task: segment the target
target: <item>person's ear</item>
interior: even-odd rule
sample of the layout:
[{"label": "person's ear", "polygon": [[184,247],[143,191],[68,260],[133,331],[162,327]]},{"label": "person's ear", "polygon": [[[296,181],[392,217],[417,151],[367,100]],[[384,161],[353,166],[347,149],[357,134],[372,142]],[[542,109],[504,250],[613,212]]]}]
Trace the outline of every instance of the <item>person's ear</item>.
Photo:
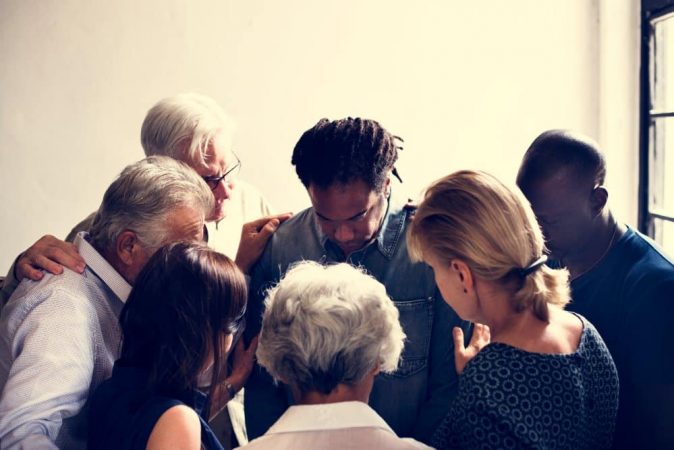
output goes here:
[{"label": "person's ear", "polygon": [[601,213],[606,205],[608,200],[608,193],[607,189],[603,186],[598,186],[593,189],[590,198],[590,206],[595,216]]},{"label": "person's ear", "polygon": [[383,187],[386,199],[387,198],[389,198],[391,193],[391,178],[390,174],[386,177]]},{"label": "person's ear", "polygon": [[380,373],[380,369],[381,363],[378,361],[371,371],[371,375],[374,376],[378,375]]},{"label": "person's ear", "polygon": [[134,262],[139,256],[142,249],[136,233],[130,230],[125,230],[117,237],[115,249],[118,258],[125,266],[133,266]]},{"label": "person's ear", "polygon": [[465,294],[471,293],[474,289],[474,277],[470,268],[463,260],[459,259],[453,259],[449,262],[451,270],[456,274],[463,286],[463,290]]}]

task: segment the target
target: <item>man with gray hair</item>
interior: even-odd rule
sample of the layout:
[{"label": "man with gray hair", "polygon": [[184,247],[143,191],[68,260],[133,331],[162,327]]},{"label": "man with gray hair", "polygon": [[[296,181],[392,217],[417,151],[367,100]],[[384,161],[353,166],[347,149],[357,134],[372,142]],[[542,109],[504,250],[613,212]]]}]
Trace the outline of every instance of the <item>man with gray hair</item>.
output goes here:
[{"label": "man with gray hair", "polygon": [[[234,259],[243,272],[247,272],[260,255],[269,237],[290,214],[271,215],[271,207],[255,188],[237,177],[242,163],[232,149],[233,124],[221,107],[212,98],[194,93],[183,93],[161,100],[148,111],[141,128],[141,142],[146,156],[157,155],[167,156],[186,163],[196,171],[210,187],[214,201],[214,209],[207,217],[207,240],[210,246]],[[50,235],[45,235],[18,257],[10,269],[0,292],[0,306],[5,302],[22,279],[40,280],[45,272],[57,274],[62,272],[64,266],[78,272],[84,271],[84,262],[74,245],[60,240]],[[93,214],[76,226],[65,241],[71,241],[79,230],[88,230]]]},{"label": "man with gray hair", "polygon": [[86,403],[89,393],[110,376],[113,364],[119,354],[120,334],[118,317],[135,279],[152,254],[163,245],[174,241],[203,239],[204,221],[213,208],[213,195],[205,182],[189,167],[170,158],[153,156],[128,166],[106,191],[89,231],[78,234],[73,245],[86,263],[83,275],[66,269],[60,277],[46,273],[40,281],[23,280],[0,314],[0,444],[1,448],[84,448],[86,441]]}]

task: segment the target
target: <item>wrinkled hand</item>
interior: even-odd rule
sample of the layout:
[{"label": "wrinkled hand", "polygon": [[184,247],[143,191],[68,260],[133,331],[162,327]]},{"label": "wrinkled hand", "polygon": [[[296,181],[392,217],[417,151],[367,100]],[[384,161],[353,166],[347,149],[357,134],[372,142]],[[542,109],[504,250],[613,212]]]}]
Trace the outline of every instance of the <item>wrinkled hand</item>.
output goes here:
[{"label": "wrinkled hand", "polygon": [[462,329],[458,327],[453,328],[454,349],[455,359],[455,367],[458,375],[460,375],[463,371],[467,363],[475,357],[483,347],[490,343],[490,331],[488,325],[478,324],[474,324],[474,327],[470,342],[467,347],[464,347],[464,335]]},{"label": "wrinkled hand", "polygon": [[252,266],[256,263],[263,251],[271,235],[277,230],[278,226],[292,216],[292,213],[281,214],[263,217],[254,221],[244,224],[242,228],[241,239],[235,261],[237,265],[244,273],[248,273]]},{"label": "wrinkled hand", "polygon": [[36,242],[19,257],[15,266],[14,273],[18,281],[27,278],[36,281],[40,280],[44,274],[40,269],[45,270],[53,274],[61,274],[64,266],[79,273],[83,273],[85,266],[85,262],[78,252],[75,246],[71,243],[65,242],[58,239],[51,235],[45,235]]}]

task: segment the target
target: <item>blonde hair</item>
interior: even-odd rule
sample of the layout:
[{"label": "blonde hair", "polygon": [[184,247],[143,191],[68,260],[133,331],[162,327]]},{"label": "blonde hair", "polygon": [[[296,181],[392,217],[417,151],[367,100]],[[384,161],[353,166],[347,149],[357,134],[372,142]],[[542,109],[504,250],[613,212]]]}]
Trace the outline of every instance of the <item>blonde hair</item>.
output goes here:
[{"label": "blonde hair", "polygon": [[512,297],[512,307],[516,312],[531,308],[539,320],[548,321],[548,304],[564,306],[569,301],[568,272],[564,270],[554,270],[544,265],[527,275],[522,275],[521,271],[542,256],[544,249],[544,242],[541,230],[527,200],[517,188],[509,188],[493,176],[481,171],[459,171],[434,182],[427,190],[415,216],[407,238],[411,258],[416,261],[423,260],[428,253],[444,262],[456,258],[464,260],[477,277],[489,281],[510,285],[517,279],[517,288]]}]

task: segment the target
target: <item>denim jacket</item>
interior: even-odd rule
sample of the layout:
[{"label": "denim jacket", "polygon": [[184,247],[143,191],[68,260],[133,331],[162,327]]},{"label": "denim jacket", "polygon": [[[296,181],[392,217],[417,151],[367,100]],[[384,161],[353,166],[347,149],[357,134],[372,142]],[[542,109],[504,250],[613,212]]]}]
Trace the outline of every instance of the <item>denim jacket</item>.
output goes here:
[{"label": "denim jacket", "polygon": [[[391,374],[380,374],[376,377],[369,404],[391,427],[400,437],[412,437],[428,443],[432,434],[445,416],[456,393],[457,377],[454,366],[452,332],[453,326],[462,326],[466,332],[468,327],[443,300],[435,284],[432,270],[424,263],[412,263],[407,252],[406,232],[410,217],[411,209],[389,200],[388,210],[377,238],[366,247],[349,255],[346,262],[363,268],[386,287],[387,293],[399,310],[401,323],[407,337],[400,365],[397,371]],[[303,260],[311,260],[326,263],[346,261],[340,249],[321,232],[312,207],[294,216],[280,227],[270,240],[264,252],[252,272],[246,335],[249,340],[260,330],[265,290],[278,281],[292,263]],[[259,365],[253,372],[246,386],[245,403],[247,431],[250,440],[260,436],[275,422],[293,401],[287,390],[275,387],[269,375]]]}]

